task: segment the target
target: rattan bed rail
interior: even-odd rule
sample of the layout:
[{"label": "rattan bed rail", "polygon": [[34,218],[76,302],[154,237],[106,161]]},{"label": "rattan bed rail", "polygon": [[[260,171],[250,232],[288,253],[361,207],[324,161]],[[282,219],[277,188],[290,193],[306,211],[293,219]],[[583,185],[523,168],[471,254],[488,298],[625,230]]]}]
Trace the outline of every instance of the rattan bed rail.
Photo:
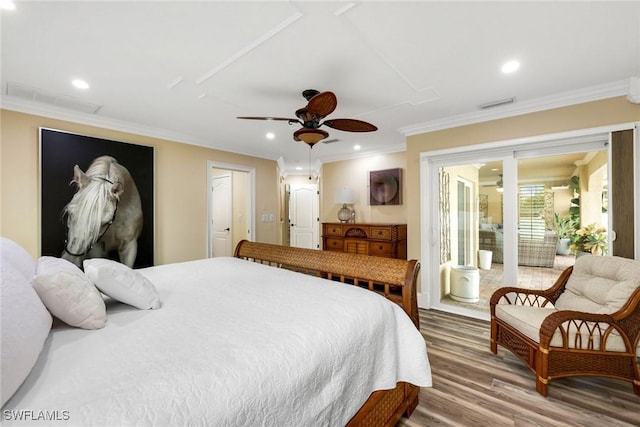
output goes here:
[{"label": "rattan bed rail", "polygon": [[401,305],[414,323],[419,329],[419,319],[417,303],[416,281],[420,266],[416,260],[404,260],[330,251],[316,250],[290,247],[272,244],[250,242],[244,239],[236,247],[234,256],[253,261],[347,283],[363,287],[383,295],[387,298]]}]

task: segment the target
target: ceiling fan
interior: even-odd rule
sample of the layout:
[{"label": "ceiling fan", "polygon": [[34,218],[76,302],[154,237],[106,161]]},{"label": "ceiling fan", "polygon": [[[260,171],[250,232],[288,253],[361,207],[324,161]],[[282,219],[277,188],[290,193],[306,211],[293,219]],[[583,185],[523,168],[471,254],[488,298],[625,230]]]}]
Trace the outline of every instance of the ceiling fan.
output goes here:
[{"label": "ceiling fan", "polygon": [[337,99],[335,94],[329,91],[321,92],[313,89],[309,89],[302,92],[303,97],[308,101],[307,106],[299,109],[295,112],[296,118],[266,117],[236,117],[239,119],[262,120],[272,120],[287,121],[290,125],[298,123],[303,127],[294,132],[293,137],[295,141],[301,141],[307,143],[312,149],[315,144],[329,136],[329,133],[319,128],[322,126],[327,126],[334,129],[351,132],[367,132],[376,131],[377,127],[367,122],[354,119],[345,119],[345,118],[321,120],[334,111],[337,105]]}]

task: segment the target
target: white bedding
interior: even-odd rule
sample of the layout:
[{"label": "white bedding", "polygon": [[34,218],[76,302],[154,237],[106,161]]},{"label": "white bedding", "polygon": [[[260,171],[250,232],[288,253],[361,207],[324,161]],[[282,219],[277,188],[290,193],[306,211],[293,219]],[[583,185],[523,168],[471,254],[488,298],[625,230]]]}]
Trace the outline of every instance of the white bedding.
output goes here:
[{"label": "white bedding", "polygon": [[160,294],[162,306],[156,310],[140,310],[114,302],[109,304],[107,326],[102,329],[90,331],[58,325],[50,334],[40,358],[27,380],[3,409],[3,425],[14,425],[5,412],[29,417],[54,416],[61,420],[54,425],[92,426],[97,425],[310,426],[342,426],[351,418],[374,390],[393,388],[399,380],[426,387],[431,385],[431,374],[424,339],[399,306],[374,293],[359,288],[233,258],[215,258],[138,270],[153,282]]}]

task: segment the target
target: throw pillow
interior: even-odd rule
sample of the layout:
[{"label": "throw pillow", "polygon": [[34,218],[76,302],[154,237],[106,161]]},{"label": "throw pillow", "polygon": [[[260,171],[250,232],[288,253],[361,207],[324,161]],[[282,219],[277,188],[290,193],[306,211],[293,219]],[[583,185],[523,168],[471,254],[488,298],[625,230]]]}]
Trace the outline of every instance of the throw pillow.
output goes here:
[{"label": "throw pillow", "polygon": [[116,300],[140,309],[155,309],[160,307],[160,300],[158,292],[153,285],[148,279],[138,272],[121,263],[112,260],[100,258],[86,259],[83,263],[85,274],[95,285],[101,292]]},{"label": "throw pillow", "polygon": [[36,274],[32,281],[33,286],[42,301],[52,314],[69,325],[86,329],[98,329],[105,326],[106,318],[106,308],[103,297],[93,284],[76,265],[64,259],[47,256],[43,256],[38,260]]}]

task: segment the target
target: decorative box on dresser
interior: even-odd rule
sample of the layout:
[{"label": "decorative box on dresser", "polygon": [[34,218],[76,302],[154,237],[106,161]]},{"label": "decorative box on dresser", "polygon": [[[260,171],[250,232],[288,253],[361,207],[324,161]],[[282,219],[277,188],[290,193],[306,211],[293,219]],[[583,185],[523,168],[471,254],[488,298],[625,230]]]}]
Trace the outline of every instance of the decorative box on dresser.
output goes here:
[{"label": "decorative box on dresser", "polygon": [[323,249],[327,250],[402,259],[407,259],[407,231],[406,224],[342,223],[322,223],[322,233]]}]

